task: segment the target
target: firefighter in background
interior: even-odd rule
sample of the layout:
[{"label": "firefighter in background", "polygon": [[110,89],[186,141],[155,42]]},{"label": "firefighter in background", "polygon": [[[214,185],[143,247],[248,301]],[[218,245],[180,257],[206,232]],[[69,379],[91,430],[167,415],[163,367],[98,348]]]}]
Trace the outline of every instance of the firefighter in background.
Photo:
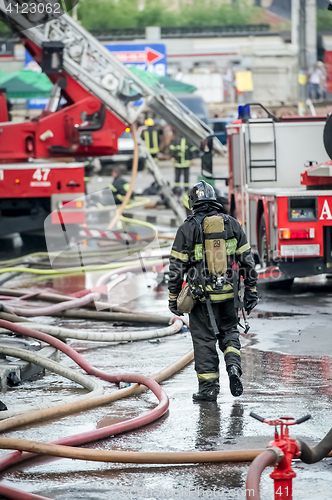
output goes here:
[{"label": "firefighter in background", "polygon": [[181,193],[181,176],[183,173],[183,184],[184,190],[186,193],[189,189],[189,171],[193,154],[197,149],[195,146],[190,146],[187,142],[186,137],[180,137],[174,130],[174,138],[169,146],[172,157],[174,160],[175,174],[175,178],[174,187],[177,192]]},{"label": "firefighter in background", "polygon": [[147,127],[144,131],[143,138],[144,136],[144,141],[147,149],[150,153],[152,157],[156,157],[159,152],[159,134],[160,132],[155,125],[154,120],[151,118],[147,118],[145,121],[145,126]]},{"label": "firefighter in background", "polygon": [[113,183],[109,187],[113,195],[114,199],[116,205],[120,205],[122,202],[128,190],[130,185],[127,180],[122,174],[122,169],[119,167],[114,167],[112,171]]},{"label": "firefighter in background", "polygon": [[[238,313],[235,298],[237,294],[238,274],[234,270],[235,263],[244,279],[245,290],[244,295],[244,307],[248,315],[258,303],[257,278],[254,261],[246,236],[237,220],[228,215],[222,213],[222,205],[217,202],[213,187],[203,180],[192,187],[189,192],[189,207],[193,212],[178,229],[170,256],[169,309],[174,315],[182,315],[181,303],[182,289],[185,274],[187,274],[187,281],[193,302],[192,308],[189,314],[190,326],[194,349],[195,369],[197,373],[199,389],[193,396],[194,400],[216,401],[219,390],[219,359],[216,347],[217,340],[224,355],[226,367],[229,377],[230,390],[233,396],[240,396],[243,390],[240,378],[242,373],[239,335],[237,327],[238,323]],[[207,300],[214,317],[215,330],[208,309]]]}]

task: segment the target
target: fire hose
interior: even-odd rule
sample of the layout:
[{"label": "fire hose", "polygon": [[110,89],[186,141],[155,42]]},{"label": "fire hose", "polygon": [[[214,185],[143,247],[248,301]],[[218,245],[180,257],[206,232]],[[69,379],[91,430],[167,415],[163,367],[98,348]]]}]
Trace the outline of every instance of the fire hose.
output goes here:
[{"label": "fire hose", "polygon": [[65,302],[44,307],[34,308],[25,308],[7,306],[3,306],[4,312],[8,312],[13,314],[27,316],[25,317],[45,316],[49,316],[69,309],[82,307],[87,304],[92,302],[101,296],[97,293],[91,293],[83,297]]},{"label": "fire hose", "polygon": [[[164,328],[139,331],[113,332],[90,332],[86,330],[74,330],[69,328],[59,327],[41,323],[29,322],[24,322],[24,326],[28,327],[59,338],[68,338],[83,341],[81,340],[104,342],[129,342],[147,340],[166,337],[178,333],[182,327],[182,321],[176,320],[170,325]],[[8,333],[8,330],[0,329],[0,333]]]},{"label": "fire hose", "polygon": [[[141,375],[110,375],[93,367],[87,362],[75,351],[58,340],[36,331],[24,328],[21,325],[13,324],[0,320],[1,327],[6,327],[12,331],[48,342],[67,354],[84,369],[89,373],[106,380],[114,382],[124,381],[136,382],[144,385],[150,388],[159,399],[159,404],[156,408],[145,415],[131,419],[128,421],[115,424],[90,432],[60,440],[56,443],[75,446],[107,437],[119,433],[145,425],[163,415],[166,411],[168,407],[168,399],[166,394],[155,380]],[[105,395],[85,401],[84,403],[80,402],[73,404],[61,405],[60,414],[57,408],[34,412],[30,412],[25,418],[14,417],[0,423],[0,430],[2,431],[34,421],[40,422],[42,418],[63,414],[65,406],[65,414],[70,414],[69,407],[74,408],[74,411],[82,410],[120,398],[145,389],[136,385],[116,392],[116,394]],[[193,354],[191,350],[187,355],[167,369],[154,376],[162,379],[167,378],[190,362],[193,358]],[[30,494],[24,494],[20,491],[0,485],[0,494],[4,494],[9,498],[13,498],[21,500],[24,498],[29,499],[45,498]],[[0,469],[3,470],[11,464],[19,462],[28,457],[15,453],[0,459]]]},{"label": "fire hose", "polygon": [[[123,263],[108,263],[110,264],[98,265],[93,265],[72,267],[59,269],[56,270],[52,269],[21,268],[17,267],[0,268],[0,274],[11,272],[16,272],[49,276],[55,276],[61,274],[68,274],[76,272],[80,274],[88,272],[100,272],[113,269],[118,269],[123,267]],[[138,265],[139,261],[129,261],[125,264],[132,265]]]},{"label": "fire hose", "polygon": [[[140,340],[146,340],[160,338],[169,336],[179,332],[181,329],[183,324],[181,320],[175,318],[172,323],[172,324],[164,328],[148,330],[143,330],[124,332],[90,332],[86,330],[72,330],[71,328],[67,328],[49,325],[44,323],[38,323],[27,321],[20,322],[27,328],[31,328],[55,337],[75,339],[76,340],[86,340],[98,342],[132,342]],[[16,322],[16,317],[11,314],[0,314],[0,318]],[[0,333],[8,333],[9,330],[1,328]]]},{"label": "fire hose", "polygon": [[136,131],[136,125],[131,125],[131,130],[134,142],[134,152],[132,169],[132,173],[128,190],[120,206],[117,210],[117,212],[111,221],[108,226],[108,230],[111,230],[122,215],[122,213],[130,198],[133,191],[135,181],[138,169],[138,165],[139,155],[137,138]]},{"label": "fire hose", "polygon": [[301,452],[301,459],[304,463],[311,464],[321,461],[332,449],[332,428],[328,434],[324,437],[322,441],[313,448],[309,448],[309,446],[301,440],[299,440]]},{"label": "fire hose", "polygon": [[[70,447],[66,448],[60,447],[52,448],[52,445],[41,443],[8,439],[4,438],[0,440],[0,447],[10,449],[18,449],[36,453],[49,454],[53,456],[57,456],[88,460],[86,459],[127,463],[195,463],[210,462],[233,461],[252,461],[261,451],[259,450],[252,450],[232,452],[192,452],[159,454],[154,453],[110,452],[106,452],[99,450],[74,449]],[[123,426],[126,427],[126,423],[117,424],[81,435],[64,438],[53,445],[58,444],[75,446],[102,438],[108,435],[124,431]],[[4,494],[8,498],[32,500],[42,499],[46,498],[28,493],[23,496],[21,491],[1,485],[0,488],[0,494]],[[0,460],[0,469],[3,470],[12,464],[20,462],[31,456],[31,454],[22,454],[17,452],[9,455]],[[33,332],[33,338],[47,338],[47,335],[44,336],[38,332]],[[123,392],[127,394],[134,392],[136,389],[131,387],[118,392]],[[98,370],[92,369],[92,373],[97,374],[103,373]],[[192,358],[192,352],[187,354],[187,361]],[[18,423],[16,418],[16,425],[22,425],[27,421]],[[67,350],[68,346],[64,346],[61,342],[63,350]],[[1,322],[1,326],[10,326],[5,324],[7,322]],[[0,423],[0,430],[4,430],[1,426],[7,422]],[[10,325],[14,329],[21,325]],[[60,342],[55,339],[47,339],[56,342]],[[26,329],[24,330],[27,335]],[[79,358],[81,357],[76,353]]]},{"label": "fire hose", "polygon": [[[50,359],[44,357],[35,352],[23,349],[3,346],[0,345],[0,353],[9,356],[19,358],[34,364],[37,364],[50,371],[58,374],[72,381],[81,385],[89,391],[91,391],[88,394],[74,398],[72,402],[85,401],[89,398],[93,398],[103,394],[104,390],[100,382],[78,372],[68,367],[66,367]],[[4,419],[9,418],[15,415],[24,413],[28,410],[22,408],[15,411],[8,410],[0,412],[0,419]],[[34,411],[41,410],[55,406],[58,403],[43,403],[37,406],[34,403]]]},{"label": "fire hose", "polygon": [[[106,313],[106,318],[104,313],[100,311],[71,311],[68,310],[85,306],[94,302],[96,307],[105,308],[109,308],[108,302],[100,302],[98,300],[102,291],[96,293],[101,287],[109,281],[108,291],[115,286],[125,278],[128,272],[146,271],[160,265],[165,265],[163,260],[148,262],[142,262],[137,265],[126,266],[119,270],[114,270],[109,273],[105,274],[99,279],[95,288],[95,293],[92,289],[90,293],[83,291],[78,298],[71,297],[68,301],[50,306],[37,308],[22,308],[15,306],[7,305],[5,306],[0,304],[3,312],[13,314],[29,317],[48,315],[55,315],[59,314],[71,317],[81,317],[97,319],[122,320],[130,319],[134,321],[143,321],[147,320],[153,322],[152,315],[142,314],[136,315],[129,311],[129,317],[114,317],[114,313]],[[2,292],[14,295],[19,295],[19,292],[11,292],[6,289]],[[45,294],[46,298],[56,299],[55,294]],[[160,322],[160,317],[155,317],[157,322]],[[59,303],[61,299],[57,299]],[[110,281],[111,277],[114,280]]]},{"label": "fire hose", "polygon": [[[0,320],[0,327],[5,328],[10,331],[46,342],[67,355],[89,374],[110,382],[116,383],[125,382],[142,384],[152,390],[160,402],[160,408],[158,407],[151,412],[152,417],[138,417],[147,423],[154,419],[159,417],[164,414],[168,406],[168,399],[166,394],[155,380],[138,374],[112,375],[95,368],[73,349],[57,339],[46,334],[33,329],[27,328],[19,324],[12,323],[4,320]],[[4,430],[10,428],[11,422],[0,422],[0,432]],[[39,420],[38,412],[33,412],[35,418],[31,421]],[[45,410],[47,417],[51,414]],[[68,404],[66,409],[69,414],[69,408]],[[177,322],[182,324],[182,320],[177,320]],[[83,409],[84,407],[79,406],[79,409]],[[59,411],[63,411],[62,407]],[[77,411],[74,406],[74,411]]]},{"label": "fire hose", "polygon": [[[135,313],[130,309],[125,307],[108,305],[112,312],[110,313],[111,317],[108,319],[112,320],[112,313],[115,314],[114,321],[118,321],[122,319],[124,321],[143,322],[155,324],[161,324],[168,325],[171,318],[170,316],[163,316],[135,311]],[[0,288],[0,295],[12,297],[20,297],[25,300],[32,299],[32,298],[50,302],[63,302],[72,300],[77,297],[60,295],[53,293],[48,293],[36,291],[37,292],[29,293],[26,291]],[[28,321],[21,317],[12,315],[11,317],[7,317],[7,313],[0,313],[0,317],[1,317],[10,321],[17,322]],[[85,290],[78,293],[79,297],[87,295],[88,293],[92,293],[92,290]],[[95,305],[89,302],[86,307],[90,307]],[[94,303],[99,307],[99,301]],[[117,315],[116,313],[121,313]],[[125,315],[121,316],[121,314]]]}]

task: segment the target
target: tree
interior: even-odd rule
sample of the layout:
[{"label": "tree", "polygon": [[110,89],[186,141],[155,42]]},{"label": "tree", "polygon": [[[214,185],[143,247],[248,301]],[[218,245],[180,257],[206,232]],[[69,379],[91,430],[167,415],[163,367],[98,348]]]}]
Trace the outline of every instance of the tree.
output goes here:
[{"label": "tree", "polygon": [[78,17],[84,27],[89,30],[111,28],[132,28],[137,26],[137,20],[138,8],[137,3],[132,0],[82,0],[78,6]]},{"label": "tree", "polygon": [[136,28],[150,26],[190,26],[242,24],[248,24],[254,20],[259,22],[262,9],[247,4],[245,0],[240,0],[231,4],[217,4],[212,0],[193,0],[191,4],[181,2],[179,10],[170,9],[166,0],[146,0],[144,10],[139,10],[137,1],[131,0],[81,0],[79,4],[79,18],[83,26],[88,29]]},{"label": "tree", "polygon": [[323,32],[325,31],[330,32],[332,29],[332,12],[330,12],[325,9],[323,10],[317,10],[317,31],[319,32]]}]

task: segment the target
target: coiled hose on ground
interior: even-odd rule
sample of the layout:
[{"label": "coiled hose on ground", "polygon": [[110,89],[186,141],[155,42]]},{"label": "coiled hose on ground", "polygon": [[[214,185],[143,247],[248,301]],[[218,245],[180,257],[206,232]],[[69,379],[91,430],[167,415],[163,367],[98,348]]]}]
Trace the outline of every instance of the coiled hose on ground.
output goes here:
[{"label": "coiled hose on ground", "polygon": [[[175,320],[172,324],[164,328],[154,329],[142,331],[109,332],[90,332],[86,330],[77,330],[61,327],[53,326],[46,324],[32,322],[24,323],[25,326],[59,338],[67,338],[79,340],[107,342],[126,342],[139,341],[160,338],[172,335],[178,333],[182,327],[182,320]],[[8,330],[0,329],[0,333],[8,333]],[[8,319],[11,320],[10,316]]]},{"label": "coiled hose on ground", "polygon": [[[146,422],[147,423],[154,419],[158,418],[164,414],[168,407],[168,397],[158,383],[148,377],[142,375],[134,374],[112,375],[94,367],[89,363],[79,354],[73,349],[59,340],[47,334],[28,328],[19,324],[15,324],[4,320],[0,320],[0,326],[16,333],[43,341],[55,347],[68,356],[90,375],[93,375],[103,380],[114,383],[126,382],[129,383],[137,383],[142,384],[151,389],[159,400],[159,405],[147,416],[139,417],[141,422]],[[140,424],[145,426],[145,423]]]},{"label": "coiled hose on ground", "polygon": [[[122,422],[93,431],[61,439],[56,442],[57,444],[75,446],[101,439],[145,425],[164,414],[168,407],[168,399],[166,394],[159,385],[153,379],[139,375],[123,375],[113,376],[94,368],[88,363],[75,351],[58,340],[36,331],[26,329],[20,325],[9,324],[3,321],[1,325],[9,328],[13,331],[46,341],[67,354],[84,369],[90,373],[107,380],[117,382],[121,380],[137,382],[151,388],[160,401],[158,406],[147,414]],[[71,413],[67,410],[74,407],[76,411],[93,407],[96,401],[101,404],[142,391],[144,387],[136,385],[109,395],[103,395],[83,403],[62,405],[62,412],[66,406],[66,414]],[[56,408],[52,411],[46,410],[30,413],[27,418],[14,417],[0,423],[0,432],[8,429],[36,421],[40,422],[43,417],[54,417]],[[9,498],[20,500],[24,499],[29,500],[45,499],[46,498],[23,492],[0,484],[0,493]],[[154,376],[162,380],[170,376],[190,362],[194,358],[191,350],[187,355],[167,369]],[[31,454],[24,454],[17,452],[6,456],[0,459],[0,470],[4,470],[13,464],[31,458]],[[28,451],[40,453],[38,448],[31,446]],[[8,443],[5,438],[2,443],[4,449]]]},{"label": "coiled hose on ground", "polygon": [[[251,450],[231,452],[195,452],[173,453],[153,453],[119,452],[115,451],[107,452],[100,450],[74,449],[68,446],[76,446],[122,432],[131,428],[136,419],[136,424],[141,417],[116,424],[94,431],[62,439],[52,444],[47,444],[30,441],[5,438],[0,438],[0,447],[8,449],[17,449],[30,452],[26,453],[15,452],[0,459],[0,470],[4,470],[13,464],[31,457],[31,453],[43,453],[58,457],[64,457],[88,460],[129,463],[192,463],[215,462],[236,462],[251,461],[260,454],[262,450]],[[46,497],[26,493],[0,484],[0,494],[16,500],[46,500]],[[117,396],[122,392],[127,394],[136,392],[135,386],[118,391]],[[48,336],[34,331],[32,337],[45,340]],[[11,325],[14,331],[18,328],[24,328],[20,333],[27,333],[25,328],[20,325]],[[186,357],[186,363],[193,358],[192,351]],[[93,368],[91,372],[100,376],[102,372]],[[68,346],[61,343],[61,350],[67,350]],[[61,342],[56,339],[50,338],[52,344]],[[3,321],[1,326],[8,328],[10,325]],[[75,357],[81,358],[81,364],[83,358],[74,351]],[[17,425],[22,425],[27,421],[19,423],[15,421]],[[271,454],[275,461],[275,453]],[[3,421],[0,425],[1,432],[1,424],[7,424]],[[161,372],[158,377],[163,377]],[[272,459],[269,453],[269,460]],[[114,376],[123,378],[123,376]]]},{"label": "coiled hose on ground", "polygon": [[[103,394],[104,392],[102,385],[99,381],[86,376],[68,367],[62,365],[35,352],[13,347],[0,346],[0,353],[9,356],[21,359],[41,366],[47,370],[60,375],[76,383],[81,385],[89,391],[91,391],[87,394],[74,398],[71,402],[85,401],[89,398],[93,398]],[[14,411],[10,410],[2,411],[0,413],[0,419],[10,418],[15,415],[24,413],[30,410],[25,407],[17,409]],[[34,403],[34,411],[38,411],[47,408],[53,407],[57,405],[57,403],[43,403],[37,406]]]},{"label": "coiled hose on ground", "polygon": [[[38,291],[30,292],[26,290],[17,290],[4,288],[0,288],[0,295],[11,297],[18,297],[27,300],[32,298],[48,302],[64,302],[87,295],[88,293],[92,293],[92,290],[83,290],[72,296],[67,296],[54,293],[49,293],[42,291]],[[133,310],[126,307],[109,305],[110,310],[115,313],[120,313],[129,314],[133,322],[137,321],[138,322],[143,321],[148,323],[163,324],[169,324],[171,317],[167,316],[155,315],[138,311],[133,312]],[[99,307],[99,304],[106,305],[96,300],[95,304],[91,303],[86,304],[87,309],[95,305]],[[25,321],[19,318],[8,319],[10,321]]]},{"label": "coiled hose on ground", "polygon": [[44,307],[34,307],[32,308],[26,307],[6,306],[4,308],[5,312],[9,312],[13,314],[20,315],[27,317],[45,316],[49,316],[70,309],[82,307],[87,304],[92,302],[100,297],[100,294],[95,293],[91,293],[83,297],[69,301]]}]

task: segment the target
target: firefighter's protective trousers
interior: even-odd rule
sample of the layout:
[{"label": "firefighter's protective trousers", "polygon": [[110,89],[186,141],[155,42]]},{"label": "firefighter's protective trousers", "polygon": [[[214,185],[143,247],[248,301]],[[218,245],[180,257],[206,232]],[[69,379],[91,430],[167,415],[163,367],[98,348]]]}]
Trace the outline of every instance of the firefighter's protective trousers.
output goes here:
[{"label": "firefighter's protective trousers", "polygon": [[195,363],[195,370],[197,373],[198,380],[208,380],[219,379],[219,358],[216,346],[217,342],[221,351],[223,352],[226,365],[226,369],[232,365],[236,365],[241,373],[241,359],[239,335],[237,327],[238,319],[233,300],[228,300],[221,303],[212,304],[214,314],[220,334],[216,337],[209,320],[206,304],[198,301],[190,314],[190,330],[193,342]]},{"label": "firefighter's protective trousers", "polygon": [[181,177],[183,173],[183,185],[186,191],[189,189],[189,167],[179,168],[181,167],[176,167],[175,170],[175,178],[174,187],[180,187],[181,181]]}]

